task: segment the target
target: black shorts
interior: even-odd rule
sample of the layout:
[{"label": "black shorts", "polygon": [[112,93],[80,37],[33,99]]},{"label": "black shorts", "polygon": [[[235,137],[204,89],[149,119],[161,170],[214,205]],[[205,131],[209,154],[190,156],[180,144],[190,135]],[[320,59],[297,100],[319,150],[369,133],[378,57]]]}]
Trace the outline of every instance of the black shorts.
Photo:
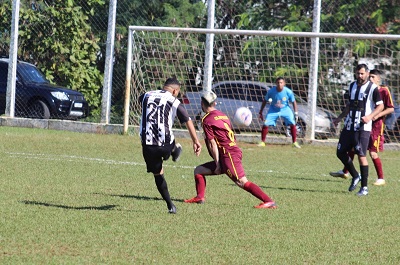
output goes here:
[{"label": "black shorts", "polygon": [[172,151],[175,144],[175,142],[171,144],[163,146],[147,145],[142,145],[142,152],[147,168],[147,172],[150,172],[154,174],[157,174],[161,172],[163,163],[163,160],[167,160],[170,156]]},{"label": "black shorts", "polygon": [[351,131],[345,130],[343,129],[340,135],[339,141],[337,147],[337,153],[347,153],[347,152],[352,150],[353,149],[355,153],[356,154],[360,156],[366,156],[369,143],[370,133],[369,131]]}]

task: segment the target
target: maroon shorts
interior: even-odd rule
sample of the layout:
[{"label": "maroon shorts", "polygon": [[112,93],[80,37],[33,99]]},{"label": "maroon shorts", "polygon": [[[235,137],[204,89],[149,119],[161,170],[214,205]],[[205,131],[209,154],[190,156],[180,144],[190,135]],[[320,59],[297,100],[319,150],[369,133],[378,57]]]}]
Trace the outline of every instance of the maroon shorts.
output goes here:
[{"label": "maroon shorts", "polygon": [[383,128],[382,130],[378,128],[373,128],[371,132],[369,141],[368,150],[371,152],[382,152],[384,148],[384,141]]},{"label": "maroon shorts", "polygon": [[[222,173],[223,173],[230,177],[233,181],[236,181],[241,178],[245,176],[245,172],[243,167],[242,164],[242,154],[240,153],[226,153],[222,155],[221,154],[220,161]],[[216,168],[214,161],[211,161],[200,165],[207,168],[214,172]]]}]

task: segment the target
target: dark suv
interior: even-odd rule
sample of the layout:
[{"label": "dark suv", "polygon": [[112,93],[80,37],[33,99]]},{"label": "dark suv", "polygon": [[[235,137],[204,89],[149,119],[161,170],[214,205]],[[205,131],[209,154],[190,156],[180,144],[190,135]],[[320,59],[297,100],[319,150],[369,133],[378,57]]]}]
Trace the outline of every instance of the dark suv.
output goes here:
[{"label": "dark suv", "polygon": [[[16,85],[15,100],[15,115],[21,117],[47,119],[51,118],[64,119],[74,119],[83,118],[88,115],[88,104],[82,93],[55,85],[51,84],[35,66],[26,62],[18,61],[17,64]],[[7,78],[8,76],[8,58],[0,58],[0,114],[4,114],[6,106]]]}]

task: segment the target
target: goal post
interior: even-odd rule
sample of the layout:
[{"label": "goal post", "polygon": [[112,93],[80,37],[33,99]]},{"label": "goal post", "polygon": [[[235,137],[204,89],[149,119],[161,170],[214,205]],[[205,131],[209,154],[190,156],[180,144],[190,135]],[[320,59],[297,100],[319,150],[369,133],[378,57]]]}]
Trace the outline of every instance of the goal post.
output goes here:
[{"label": "goal post", "polygon": [[[124,133],[130,125],[138,125],[140,116],[139,95],[147,91],[160,88],[167,77],[175,76],[183,83],[182,90],[183,94],[202,90],[206,46],[210,48],[213,55],[212,72],[212,84],[226,81],[259,82],[270,85],[274,83],[276,78],[281,76],[285,78],[287,86],[293,90],[302,106],[302,131],[314,129],[317,137],[337,137],[339,128],[330,127],[330,134],[324,134],[319,120],[324,119],[319,111],[326,111],[328,120],[339,114],[344,106],[343,94],[354,77],[354,69],[357,63],[366,63],[371,68],[378,68],[384,72],[384,81],[392,90],[395,95],[399,94],[400,70],[400,35],[353,34],[274,31],[254,31],[190,28],[130,26],[128,41]],[[312,38],[319,38],[318,68],[311,66]],[[206,34],[214,34],[214,42],[210,45],[206,45]],[[311,91],[310,81],[317,82],[317,91]],[[231,91],[221,97],[229,99],[235,97]],[[252,96],[250,100],[262,101],[262,93],[256,97]],[[255,132],[250,128],[241,128],[240,132]],[[313,114],[312,102],[316,102],[317,111]],[[315,75],[309,73],[314,67],[317,72]],[[247,87],[246,93],[256,93]],[[309,95],[317,98],[310,101]],[[317,80],[309,79],[317,75]],[[314,124],[315,128],[310,128],[309,124]],[[300,137],[306,137],[304,132]],[[285,130],[284,126],[279,130]]]}]

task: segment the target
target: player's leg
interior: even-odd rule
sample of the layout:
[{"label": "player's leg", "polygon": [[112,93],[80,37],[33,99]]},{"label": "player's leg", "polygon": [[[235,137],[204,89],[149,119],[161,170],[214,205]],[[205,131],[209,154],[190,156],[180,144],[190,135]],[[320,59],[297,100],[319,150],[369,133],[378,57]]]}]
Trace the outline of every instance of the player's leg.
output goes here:
[{"label": "player's leg", "polygon": [[301,148],[299,144],[297,142],[297,131],[296,122],[294,118],[294,115],[291,109],[289,108],[284,108],[286,109],[282,111],[281,115],[284,119],[285,125],[290,127],[290,129],[292,140],[292,146],[297,148]]},{"label": "player's leg", "polygon": [[383,151],[383,147],[384,139],[383,135],[380,130],[378,131],[373,129],[371,132],[369,144],[368,148],[370,156],[374,165],[378,178],[373,184],[373,185],[380,186],[387,184],[385,182],[382,163],[380,158],[378,155],[378,153]]},{"label": "player's leg", "polygon": [[370,137],[370,132],[364,131],[360,131],[355,133],[359,135],[359,136],[355,138],[358,139],[357,145],[361,147],[356,151],[359,159],[360,168],[361,180],[361,187],[358,193],[356,194],[359,196],[363,196],[368,194],[368,180],[369,170],[368,161],[366,155]]},{"label": "player's leg", "polygon": [[221,162],[223,170],[229,177],[232,180],[240,187],[251,194],[263,202],[254,208],[277,208],[276,204],[258,185],[252,182],[247,180],[244,169],[242,165],[242,155],[238,153],[239,154],[232,154],[228,153],[221,158]]},{"label": "player's leg", "polygon": [[167,159],[169,156],[173,147],[169,145],[164,147],[152,146],[143,146],[143,156],[145,160],[147,168],[147,172],[153,173],[154,178],[157,189],[167,205],[169,213],[176,214],[176,208],[171,199],[170,196],[167,183],[164,176],[163,165],[163,160]]},{"label": "player's leg", "polygon": [[278,113],[272,112],[268,112],[264,121],[263,126],[261,132],[261,142],[257,145],[260,146],[265,146],[266,139],[268,132],[268,126],[276,126],[276,120],[277,120],[279,116]]},{"label": "player's leg", "polygon": [[211,175],[215,174],[213,173],[216,168],[215,162],[214,161],[210,161],[210,162],[205,163],[196,167],[194,171],[195,184],[196,190],[196,196],[190,199],[184,200],[184,202],[189,203],[197,203],[201,204],[205,202],[206,180],[205,176],[207,175]]},{"label": "player's leg", "polygon": [[[339,177],[345,179],[347,179],[351,177],[351,176],[348,169],[344,166],[342,170],[337,171],[333,172],[329,172],[330,175],[334,177]],[[352,150],[348,152],[348,155],[353,162],[355,154],[353,150]]]}]

